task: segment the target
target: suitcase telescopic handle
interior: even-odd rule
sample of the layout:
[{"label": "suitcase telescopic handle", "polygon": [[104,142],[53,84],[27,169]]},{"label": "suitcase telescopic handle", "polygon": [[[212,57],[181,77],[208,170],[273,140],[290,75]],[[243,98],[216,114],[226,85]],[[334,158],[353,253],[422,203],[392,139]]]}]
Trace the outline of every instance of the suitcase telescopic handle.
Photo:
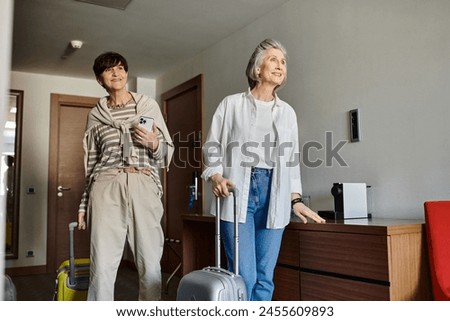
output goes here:
[{"label": "suitcase telescopic handle", "polygon": [[[234,272],[237,276],[239,273],[239,242],[238,223],[237,210],[236,206],[237,200],[238,189],[234,187],[228,187],[229,192],[233,198],[233,210],[234,220],[233,218],[234,226],[234,249],[233,266]],[[220,203],[221,202],[220,197],[216,197],[216,208],[215,231],[216,231],[215,238],[215,245],[216,249],[215,252],[215,256],[216,266],[220,268],[221,266],[221,243],[220,218]]]},{"label": "suitcase telescopic handle", "polygon": [[72,222],[70,223],[69,224],[69,284],[72,285],[74,284],[75,276],[75,269],[74,248],[74,229],[78,226],[78,222]]}]

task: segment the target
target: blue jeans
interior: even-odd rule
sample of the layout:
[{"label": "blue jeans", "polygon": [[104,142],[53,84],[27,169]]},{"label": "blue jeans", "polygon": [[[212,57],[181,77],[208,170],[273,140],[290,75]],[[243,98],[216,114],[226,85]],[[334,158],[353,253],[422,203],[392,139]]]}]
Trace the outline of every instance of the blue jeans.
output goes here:
[{"label": "blue jeans", "polygon": [[[273,276],[279,252],[284,228],[278,229],[267,229],[266,226],[270,196],[272,171],[267,169],[255,168],[252,170],[246,223],[239,223],[239,273],[243,278],[247,287],[248,299],[254,301],[271,301],[274,289]],[[229,270],[233,270],[234,226],[232,222],[221,221],[221,232]]]}]

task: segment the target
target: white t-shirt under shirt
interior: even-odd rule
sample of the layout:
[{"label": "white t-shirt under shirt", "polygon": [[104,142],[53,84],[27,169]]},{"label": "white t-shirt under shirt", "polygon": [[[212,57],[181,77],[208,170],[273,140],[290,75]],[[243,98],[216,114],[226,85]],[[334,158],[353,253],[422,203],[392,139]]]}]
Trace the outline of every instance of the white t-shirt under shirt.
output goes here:
[{"label": "white t-shirt under shirt", "polygon": [[256,107],[256,124],[255,129],[251,134],[251,141],[252,143],[247,150],[255,160],[255,164],[254,167],[265,168],[273,168],[275,165],[271,158],[273,150],[275,146],[276,138],[273,124],[272,111],[275,101],[273,100],[268,102],[255,99]]}]

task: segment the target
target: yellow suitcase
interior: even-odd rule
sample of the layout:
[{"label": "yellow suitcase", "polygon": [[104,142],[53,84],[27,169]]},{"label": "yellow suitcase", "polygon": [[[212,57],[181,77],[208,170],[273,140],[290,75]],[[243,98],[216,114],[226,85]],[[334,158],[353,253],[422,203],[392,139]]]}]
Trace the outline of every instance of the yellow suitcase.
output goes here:
[{"label": "yellow suitcase", "polygon": [[89,278],[90,262],[89,258],[82,258],[74,259],[74,249],[73,232],[78,223],[74,222],[69,224],[69,232],[70,248],[69,259],[62,262],[57,271],[54,297],[53,299],[57,301],[85,301],[87,298],[87,292],[89,284]]}]

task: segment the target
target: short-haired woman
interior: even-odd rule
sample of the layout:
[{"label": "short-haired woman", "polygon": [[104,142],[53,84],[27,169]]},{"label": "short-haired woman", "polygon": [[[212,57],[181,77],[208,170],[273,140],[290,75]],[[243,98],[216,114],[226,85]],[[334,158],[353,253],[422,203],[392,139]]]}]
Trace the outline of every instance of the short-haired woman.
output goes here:
[{"label": "short-haired woman", "polygon": [[[122,55],[114,52],[106,52],[96,58],[93,67],[97,82],[106,90],[108,95],[100,99],[95,107],[90,111],[83,142],[85,155],[86,188],[81,200],[78,215],[78,229],[86,229],[88,220],[91,234],[90,260],[90,281],[87,300],[114,300],[114,284],[126,241],[130,246],[139,275],[139,300],[160,300],[161,292],[161,275],[160,260],[162,255],[164,240],[161,224],[163,209],[161,200],[162,188],[158,168],[168,167],[173,153],[173,145],[159,107],[155,100],[145,95],[128,91],[126,87],[128,76],[128,63]],[[139,124],[142,117],[153,118],[153,126],[147,129]]]}]

